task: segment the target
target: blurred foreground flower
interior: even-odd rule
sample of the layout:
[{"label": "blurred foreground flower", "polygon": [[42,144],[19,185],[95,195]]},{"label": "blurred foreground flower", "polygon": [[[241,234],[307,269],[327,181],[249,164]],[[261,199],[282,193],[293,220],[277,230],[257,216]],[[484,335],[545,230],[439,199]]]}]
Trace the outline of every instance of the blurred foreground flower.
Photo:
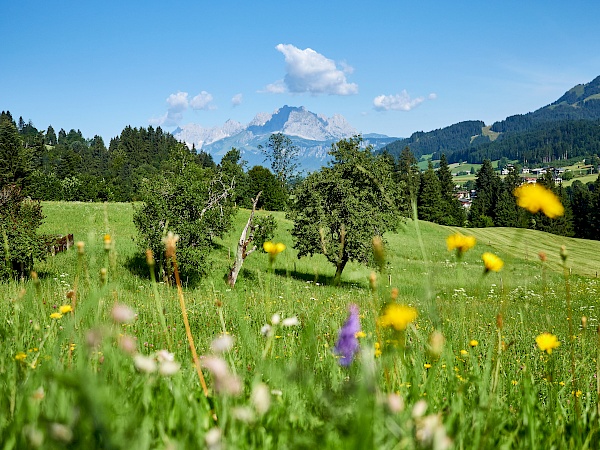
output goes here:
[{"label": "blurred foreground flower", "polygon": [[555,218],[564,214],[564,208],[559,199],[553,192],[542,185],[535,183],[536,184],[527,183],[515,189],[514,194],[517,198],[517,205],[533,213],[542,212],[549,218]]},{"label": "blurred foreground flower", "polygon": [[545,351],[549,354],[551,354],[553,349],[557,348],[560,344],[560,343],[555,335],[545,332],[547,333],[543,333],[536,337],[536,342],[538,346],[541,351]]},{"label": "blurred foreground flower", "polygon": [[460,257],[465,252],[474,247],[476,243],[476,240],[474,236],[465,236],[459,233],[455,233],[457,234],[450,235],[446,240],[447,247],[448,251],[457,250],[457,255]]},{"label": "blurred foreground flower", "polygon": [[131,308],[125,305],[116,303],[112,308],[111,315],[114,321],[118,323],[126,323],[131,321],[135,318],[136,314]]},{"label": "blurred foreground flower", "polygon": [[490,252],[486,252],[482,255],[482,259],[484,263],[486,273],[490,271],[498,272],[503,268],[504,262],[497,256]]},{"label": "blurred foreground flower", "polygon": [[214,387],[217,392],[232,395],[239,395],[242,390],[241,380],[237,376],[230,374],[227,364],[224,360],[216,356],[206,356],[202,361],[202,366],[208,370],[211,374],[214,382]]},{"label": "blurred foreground flower", "polygon": [[211,344],[211,348],[212,352],[217,353],[223,353],[228,351],[232,349],[234,344],[234,339],[231,335],[227,334],[221,334],[220,336],[213,340]]},{"label": "blurred foreground flower", "polygon": [[268,241],[263,243],[263,249],[268,253],[272,255],[276,255],[279,253],[283,252],[286,248],[285,244],[281,243],[274,243],[270,241]]},{"label": "blurred foreground flower", "polygon": [[335,353],[341,356],[338,361],[341,366],[349,366],[353,359],[359,348],[359,343],[356,335],[360,330],[359,310],[357,305],[351,304],[349,308],[350,313],[348,318],[344,324],[340,329],[338,335],[338,339],[334,348]]},{"label": "blurred foreground flower", "polygon": [[397,304],[390,304],[386,309],[384,315],[379,318],[379,325],[383,327],[392,327],[399,331],[405,330],[407,326],[417,318],[417,310],[414,308],[409,306]]}]

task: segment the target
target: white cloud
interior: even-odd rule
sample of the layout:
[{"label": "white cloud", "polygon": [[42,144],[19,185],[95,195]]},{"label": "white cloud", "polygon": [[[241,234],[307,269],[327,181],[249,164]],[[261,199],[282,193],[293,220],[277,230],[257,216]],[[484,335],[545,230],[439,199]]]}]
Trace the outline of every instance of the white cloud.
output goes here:
[{"label": "white cloud", "polygon": [[169,111],[177,112],[181,112],[187,109],[188,103],[188,92],[177,92],[176,94],[172,94],[165,100],[169,105]]},{"label": "white cloud", "polygon": [[[374,98],[373,103],[375,109],[381,111],[396,110],[409,111],[425,101],[425,98],[419,97],[412,99],[405,89],[400,94],[390,95],[380,95]],[[433,99],[431,95],[428,98]]]},{"label": "white cloud", "polygon": [[213,97],[211,94],[205,91],[203,91],[194,97],[189,103],[192,109],[197,110],[212,110],[217,108],[213,105],[212,106]]},{"label": "white cloud", "polygon": [[278,80],[266,86],[264,90],[258,92],[263,93],[271,93],[278,94],[287,92],[287,89],[285,84],[283,80]]},{"label": "white cloud", "polygon": [[166,127],[177,126],[183,119],[183,113],[190,107],[195,110],[211,110],[216,109],[216,106],[212,105],[213,97],[210,93],[203,91],[190,100],[189,101],[187,92],[178,91],[177,93],[168,95],[166,101],[168,105],[167,112],[163,115],[157,118],[153,118],[149,119],[149,123],[154,126],[168,126]]},{"label": "white cloud", "polygon": [[275,48],[284,55],[286,64],[286,74],[283,81],[278,81],[267,86],[264,91],[272,93],[279,93],[287,91],[293,93],[327,94],[334,95],[350,95],[358,93],[358,86],[354,83],[347,83],[346,74],[352,73],[352,68],[343,62],[339,69],[334,61],[309,48],[302,50],[290,44],[279,44]]},{"label": "white cloud", "polygon": [[428,99],[433,100],[437,99],[437,94],[435,93],[431,93],[428,95]]},{"label": "white cloud", "polygon": [[243,102],[243,96],[240,92],[232,97],[231,102],[233,107],[238,106]]}]

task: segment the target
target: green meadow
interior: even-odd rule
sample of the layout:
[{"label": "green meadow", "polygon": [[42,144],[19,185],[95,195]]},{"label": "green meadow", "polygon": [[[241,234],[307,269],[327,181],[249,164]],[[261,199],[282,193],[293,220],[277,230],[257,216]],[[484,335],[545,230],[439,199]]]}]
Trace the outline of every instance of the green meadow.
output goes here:
[{"label": "green meadow", "polygon": [[[261,249],[248,257],[233,290],[223,280],[234,258],[235,246],[250,211],[239,210],[231,233],[214,243],[208,276],[195,286],[182,279],[181,290],[152,277],[132,221],[134,204],[43,202],[45,220],[40,233],[74,234],[74,241],[84,243],[35,264],[37,277],[0,284],[0,403],[0,448],[252,449],[345,448],[362,449],[502,449],[599,448],[600,338],[598,332],[600,242],[561,237],[532,230],[502,228],[460,229],[407,220],[397,233],[386,235],[385,261],[380,271],[350,262],[344,271],[341,286],[333,287],[334,267],[321,256],[297,259],[290,233],[292,224],[283,213],[274,213],[279,225],[274,240],[287,246],[272,263]],[[351,304],[358,305],[360,324],[359,349],[350,365],[343,367],[334,349]],[[379,319],[391,302],[416,308],[417,318],[402,329],[385,327]],[[457,231],[477,237],[477,245],[460,256],[446,248],[446,238]],[[494,253],[505,262],[501,271],[485,273],[481,255],[485,252]],[[544,352],[535,342],[542,333],[551,333],[560,343]],[[195,366],[190,337],[199,356],[200,372]]]}]

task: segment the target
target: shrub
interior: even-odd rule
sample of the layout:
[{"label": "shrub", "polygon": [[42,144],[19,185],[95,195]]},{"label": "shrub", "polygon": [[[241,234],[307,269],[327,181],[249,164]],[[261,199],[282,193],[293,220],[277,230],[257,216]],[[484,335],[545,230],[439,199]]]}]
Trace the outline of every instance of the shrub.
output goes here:
[{"label": "shrub", "polygon": [[0,228],[4,251],[4,260],[0,267],[0,278],[7,278],[17,276],[24,276],[32,270],[34,258],[44,259],[46,254],[42,237],[38,236],[37,231],[43,220],[42,208],[40,202],[23,197],[20,187],[13,185],[5,185],[0,192]]},{"label": "shrub", "polygon": [[186,164],[179,172],[170,172],[145,181],[142,188],[142,197],[143,205],[134,212],[134,222],[139,234],[139,243],[143,249],[152,249],[161,276],[169,274],[168,262],[165,257],[163,240],[169,230],[180,237],[177,246],[177,258],[180,274],[185,279],[192,279],[208,271],[207,257],[214,239],[222,236],[230,228],[235,207],[231,195],[233,188],[232,181],[228,184],[211,169],[203,168],[195,164]]}]

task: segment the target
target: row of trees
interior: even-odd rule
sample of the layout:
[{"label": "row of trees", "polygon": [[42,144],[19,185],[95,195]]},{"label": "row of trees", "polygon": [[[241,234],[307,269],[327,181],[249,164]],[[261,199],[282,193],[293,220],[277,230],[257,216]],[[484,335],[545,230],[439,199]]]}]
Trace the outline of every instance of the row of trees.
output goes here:
[{"label": "row of trees", "polygon": [[565,208],[565,215],[551,220],[541,213],[532,214],[517,206],[513,192],[524,181],[513,168],[504,179],[500,178],[494,170],[489,160],[485,160],[476,177],[475,186],[476,196],[473,201],[469,214],[469,225],[475,227],[484,227],[493,226],[530,228],[566,236],[572,236],[589,239],[600,239],[600,177],[593,183],[584,184],[580,181],[576,181],[570,186],[566,188],[556,184],[550,172],[537,179],[538,183],[553,191],[559,198]]},{"label": "row of trees", "polygon": [[[0,186],[15,186],[30,196],[45,199],[55,192],[79,192],[80,198],[62,198],[69,200],[142,200],[134,218],[141,247],[152,249],[165,273],[169,263],[162,255],[163,239],[170,230],[180,236],[179,262],[182,273],[189,278],[207,269],[207,257],[215,240],[231,229],[233,215],[238,206],[287,211],[294,224],[292,232],[299,257],[321,253],[337,268],[335,278],[338,282],[348,261],[372,262],[372,239],[395,229],[402,219],[416,214],[421,219],[447,225],[530,227],[558,234],[597,238],[600,227],[600,181],[587,186],[576,183],[571,190],[555,186],[550,174],[539,181],[558,194],[566,208],[566,215],[551,221],[541,214],[532,215],[517,207],[512,191],[522,182],[515,170],[502,180],[495,172],[489,160],[485,160],[475,182],[476,195],[468,219],[455,194],[455,187],[446,156],[442,155],[437,171],[431,163],[423,173],[419,170],[415,156],[408,147],[404,148],[397,159],[388,153],[374,154],[369,146],[365,149],[361,137],[342,140],[332,146],[330,164],[300,180],[296,175],[297,148],[283,134],[273,134],[261,149],[272,170],[258,165],[247,171],[239,150],[231,149],[216,165],[210,155],[190,149],[159,128],[127,128],[105,148],[100,137],[86,141],[79,131],[61,132],[55,137],[50,129],[45,133],[36,132],[32,124],[19,120],[18,126],[8,113],[1,113],[0,125]],[[257,242],[271,234],[274,222],[267,223],[253,222],[250,235]],[[52,184],[59,181],[62,191]],[[27,262],[34,257],[29,251]]]},{"label": "row of trees", "polygon": [[[79,129],[66,132],[62,129],[56,134],[51,125],[46,132],[37,130],[31,122],[26,123],[21,117],[16,123],[9,111],[0,114],[0,187],[10,184],[17,184],[26,196],[41,200],[86,201],[132,201],[140,199],[145,180],[154,178],[168,169],[168,161],[172,154],[181,151],[182,144],[159,127],[139,128],[126,127],[118,137],[112,138],[107,149],[101,136],[86,140]],[[242,206],[250,206],[248,199],[263,191],[258,207],[273,210],[283,210],[286,200],[285,184],[281,181],[290,176],[290,167],[279,167],[281,158],[267,158],[278,175],[273,174],[267,167],[256,166],[247,171],[239,151],[234,149],[226,154],[218,166],[207,152],[192,150],[188,152],[196,165],[222,171],[235,178],[234,202]],[[270,155],[294,149],[282,134],[266,144],[264,153]]]}]

